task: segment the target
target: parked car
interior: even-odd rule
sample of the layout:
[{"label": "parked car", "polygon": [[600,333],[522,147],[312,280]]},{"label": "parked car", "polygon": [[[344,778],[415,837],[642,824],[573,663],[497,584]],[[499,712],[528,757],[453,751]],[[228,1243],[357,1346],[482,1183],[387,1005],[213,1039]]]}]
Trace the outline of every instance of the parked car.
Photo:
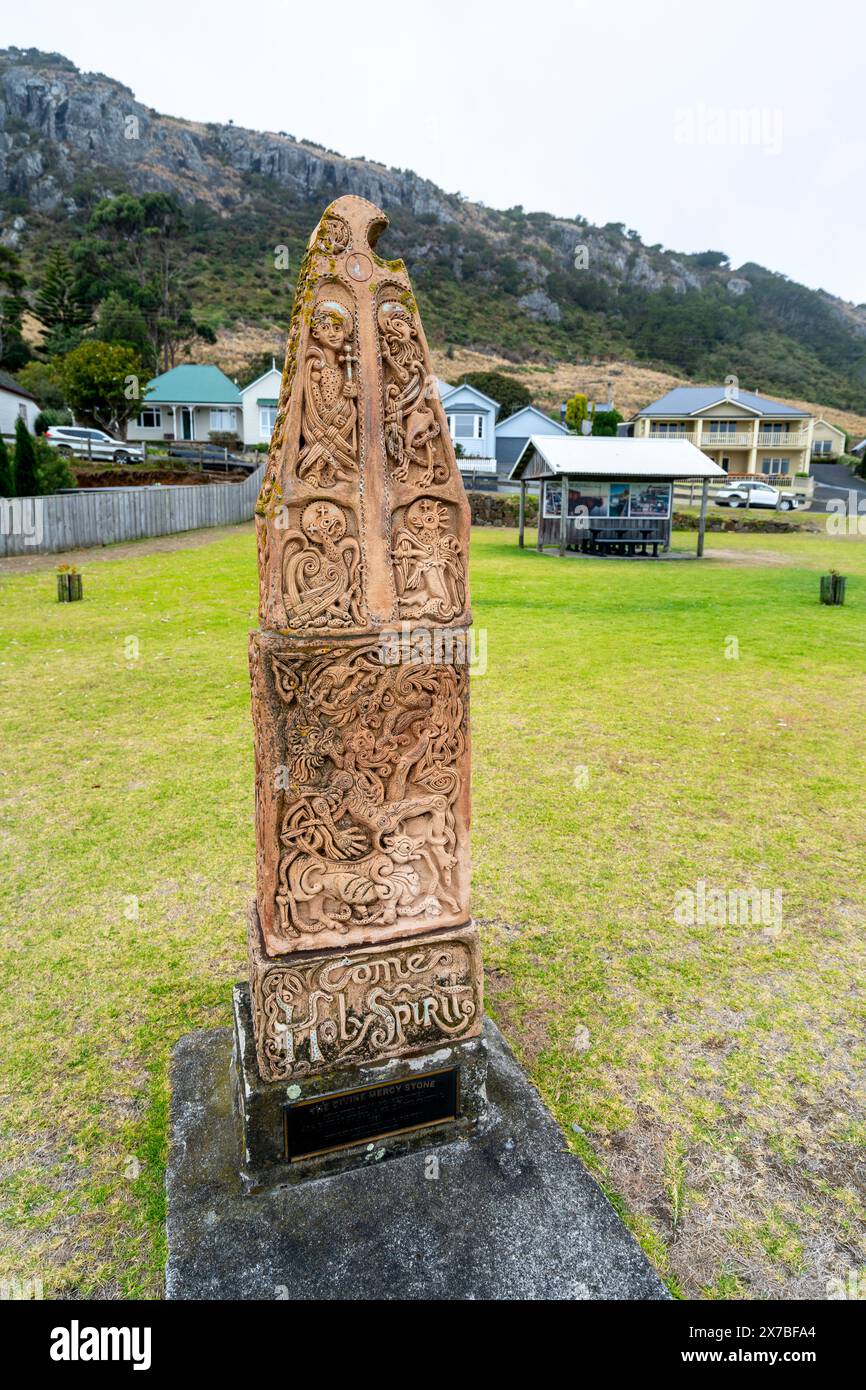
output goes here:
[{"label": "parked car", "polygon": [[120,464],[135,461],[143,461],[145,457],[145,446],[133,444],[114,438],[102,430],[79,427],[51,425],[44,436],[48,443],[64,455],[97,460],[111,460]]},{"label": "parked car", "polygon": [[783,491],[761,481],[742,480],[723,487],[717,491],[713,500],[716,505],[734,507],[744,506],[776,509],[786,511],[805,505],[805,498],[790,491]]}]

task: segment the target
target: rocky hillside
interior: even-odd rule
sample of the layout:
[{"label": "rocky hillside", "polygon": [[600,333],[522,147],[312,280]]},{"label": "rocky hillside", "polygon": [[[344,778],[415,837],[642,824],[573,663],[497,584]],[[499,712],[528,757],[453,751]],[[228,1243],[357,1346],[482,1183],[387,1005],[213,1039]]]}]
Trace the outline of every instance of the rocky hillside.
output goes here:
[{"label": "rocky hillside", "polygon": [[286,323],[292,277],[274,270],[274,247],[285,244],[296,267],[304,240],[326,202],[344,192],[359,193],[387,210],[393,222],[381,249],[405,257],[418,289],[430,336],[437,344],[497,353],[513,362],[596,361],[611,357],[644,362],[681,376],[719,377],[734,371],[745,386],[796,395],[853,410],[866,410],[866,306],[854,306],[751,264],[734,269],[720,252],[689,256],[645,244],[622,224],[601,227],[518,208],[496,211],[445,192],[412,171],[391,169],[367,159],[350,159],[287,132],[264,133],[164,116],[140,104],[130,89],[102,74],[81,73],[63,56],[7,48],[0,55],[0,242],[19,252],[34,284],[49,245],[76,241],[98,199],[123,193],[165,192],[187,206],[190,216],[183,270],[198,318],[217,331],[246,324],[265,329]]}]

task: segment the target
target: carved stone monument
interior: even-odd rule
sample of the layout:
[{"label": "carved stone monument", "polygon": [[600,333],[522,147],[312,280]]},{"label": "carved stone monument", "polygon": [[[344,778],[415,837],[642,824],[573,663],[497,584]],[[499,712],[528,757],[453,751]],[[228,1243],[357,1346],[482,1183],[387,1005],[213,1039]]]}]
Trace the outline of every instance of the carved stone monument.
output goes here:
[{"label": "carved stone monument", "polygon": [[449,1139],[478,1127],[484,1116],[486,1071],[480,955],[469,913],[468,508],[410,282],[401,261],[384,261],[374,249],[388,218],[360,197],[346,196],[329,206],[313,233],[299,274],[273,440],[257,511],[261,625],[249,640],[256,763],[257,894],[249,916],[250,993],[235,991],[236,1065],[244,1141],[243,1177],[248,1188],[300,1180]]}]

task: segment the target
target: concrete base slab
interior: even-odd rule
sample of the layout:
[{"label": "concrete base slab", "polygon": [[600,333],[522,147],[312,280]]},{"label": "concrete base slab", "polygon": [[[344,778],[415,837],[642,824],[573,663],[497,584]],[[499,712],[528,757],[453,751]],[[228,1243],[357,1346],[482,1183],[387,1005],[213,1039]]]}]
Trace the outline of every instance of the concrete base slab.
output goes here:
[{"label": "concrete base slab", "polygon": [[566,1149],[562,1134],[491,1021],[487,1020],[489,1119],[484,1133],[425,1152],[420,1150],[386,1163],[245,1197],[239,1179],[240,1139],[232,1096],[232,1034],[229,1028],[192,1033],[178,1043],[172,1058],[171,1142],[167,1175],[168,1211],[168,1299],[308,1300],[481,1300],[668,1299],[664,1286],[582,1163]]}]

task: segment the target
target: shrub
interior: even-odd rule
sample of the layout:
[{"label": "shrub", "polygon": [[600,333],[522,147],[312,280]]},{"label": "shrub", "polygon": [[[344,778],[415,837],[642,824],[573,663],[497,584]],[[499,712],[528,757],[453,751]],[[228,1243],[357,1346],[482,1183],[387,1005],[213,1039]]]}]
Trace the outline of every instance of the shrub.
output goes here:
[{"label": "shrub", "polygon": [[499,420],[504,420],[526,406],[532,404],[532,396],[528,389],[520,382],[504,374],[495,372],[470,372],[462,373],[457,384],[468,384],[500,404]]},{"label": "shrub", "polygon": [[25,420],[20,415],[16,422],[15,437],[15,455],[14,464],[17,495],[22,497],[38,495],[40,491],[36,459],[36,442],[29,431]]},{"label": "shrub", "polygon": [[0,497],[11,498],[15,496],[15,476],[12,461],[4,439],[0,435]]},{"label": "shrub", "polygon": [[77,486],[77,480],[68,460],[54,448],[42,439],[36,439],[35,444],[37,477],[40,495],[52,494],[63,488],[73,488]]}]

